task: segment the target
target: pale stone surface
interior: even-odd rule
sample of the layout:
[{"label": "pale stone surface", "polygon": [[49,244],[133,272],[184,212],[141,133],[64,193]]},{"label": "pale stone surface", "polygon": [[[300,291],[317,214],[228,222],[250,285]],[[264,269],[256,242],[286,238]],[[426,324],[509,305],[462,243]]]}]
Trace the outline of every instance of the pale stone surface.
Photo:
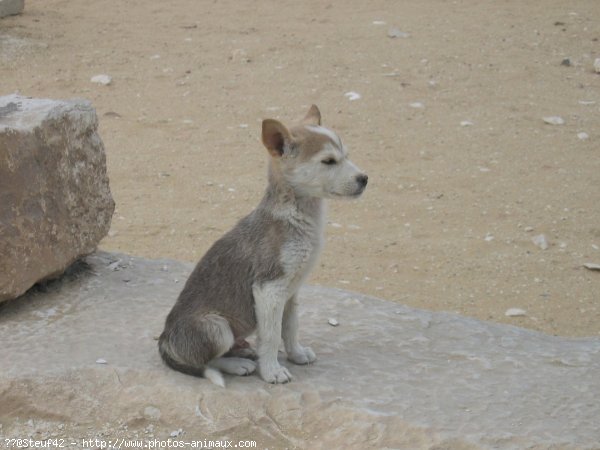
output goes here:
[{"label": "pale stone surface", "polygon": [[0,18],[11,15],[19,14],[23,11],[24,7],[24,0],[0,0]]},{"label": "pale stone surface", "polygon": [[94,251],[99,241],[107,234],[114,209],[114,203],[109,188],[103,144],[97,132],[97,119],[95,111],[89,102],[82,100],[64,100],[32,99],[16,95],[0,96],[0,302],[21,295],[37,281],[59,275],[75,260]]},{"label": "pale stone surface", "polygon": [[[0,421],[4,437],[61,437],[73,442],[82,437],[167,439],[175,429],[183,441],[208,438],[255,439],[259,448],[286,448],[517,449],[599,449],[600,435],[600,339],[562,339],[510,326],[487,323],[450,314],[426,312],[340,290],[309,286],[301,292],[301,341],[315,350],[318,360],[311,366],[296,366],[280,358],[295,377],[288,385],[268,385],[256,377],[226,377],[226,390],[207,381],[177,373],[164,366],[158,355],[155,337],[160,334],[164,320],[191,269],[191,265],[167,260],[145,260],[117,254],[97,253],[86,258],[88,266],[18,300],[4,304],[0,310]],[[328,316],[339,319],[338,327],[328,325]]]}]

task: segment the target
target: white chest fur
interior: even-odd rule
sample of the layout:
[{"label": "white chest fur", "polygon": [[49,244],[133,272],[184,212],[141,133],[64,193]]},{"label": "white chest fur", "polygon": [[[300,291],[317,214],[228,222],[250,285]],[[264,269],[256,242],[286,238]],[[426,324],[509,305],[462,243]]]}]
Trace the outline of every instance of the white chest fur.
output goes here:
[{"label": "white chest fur", "polygon": [[323,234],[324,230],[324,214],[323,207],[321,205],[316,215],[308,215],[297,212],[292,216],[288,217],[288,222],[290,225],[286,239],[281,249],[280,258],[280,262],[283,268],[288,283],[288,287],[291,293],[295,293],[308,276],[317,261],[322,249],[324,238]]},{"label": "white chest fur", "polygon": [[285,275],[288,281],[290,290],[295,293],[300,286],[305,280],[316,263],[320,254],[322,246],[322,239],[316,237],[313,239],[301,238],[292,240],[288,242],[283,246],[281,254],[281,263],[284,269]]}]

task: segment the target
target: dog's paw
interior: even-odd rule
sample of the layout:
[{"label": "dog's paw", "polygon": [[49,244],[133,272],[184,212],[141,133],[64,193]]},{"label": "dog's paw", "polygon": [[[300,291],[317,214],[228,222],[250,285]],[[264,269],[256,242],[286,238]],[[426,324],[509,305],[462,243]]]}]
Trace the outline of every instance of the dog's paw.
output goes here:
[{"label": "dog's paw", "polygon": [[239,361],[236,367],[236,375],[244,376],[252,374],[256,370],[257,364],[252,360],[243,358],[239,358]]},{"label": "dog's paw", "polygon": [[288,369],[282,366],[277,366],[269,369],[260,368],[260,373],[262,378],[267,382],[274,384],[281,384],[290,382],[293,379]]},{"label": "dog's paw", "polygon": [[256,369],[257,365],[254,361],[247,359],[239,357],[224,357],[216,360],[211,363],[211,365],[229,374],[241,376],[245,376],[253,373]]},{"label": "dog's paw", "polygon": [[313,350],[309,347],[301,347],[296,351],[292,352],[288,355],[288,359],[292,362],[299,365],[304,365],[312,363],[316,360],[316,356]]}]

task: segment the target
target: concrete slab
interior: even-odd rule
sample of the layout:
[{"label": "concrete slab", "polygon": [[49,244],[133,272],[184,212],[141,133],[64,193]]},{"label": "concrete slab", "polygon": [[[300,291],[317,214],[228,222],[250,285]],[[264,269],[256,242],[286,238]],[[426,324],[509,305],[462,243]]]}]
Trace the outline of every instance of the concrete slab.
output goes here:
[{"label": "concrete slab", "polygon": [[[320,287],[306,287],[301,293],[301,338],[317,352],[318,362],[308,367],[295,366],[281,358],[295,378],[287,385],[267,385],[257,377],[227,377],[227,389],[221,389],[204,380],[180,374],[165,367],[158,356],[155,337],[160,333],[165,318],[192,267],[188,264],[165,260],[146,260],[118,254],[97,253],[61,280],[0,306],[0,420],[2,437],[62,438],[66,444],[82,447],[81,438],[121,439],[175,439],[189,442],[195,439],[254,439],[260,448],[326,448],[477,449],[481,448],[600,449],[600,339],[564,339],[509,326],[483,322],[455,315],[415,310],[397,304],[344,291]],[[337,318],[339,326],[328,325],[328,318]]]}]

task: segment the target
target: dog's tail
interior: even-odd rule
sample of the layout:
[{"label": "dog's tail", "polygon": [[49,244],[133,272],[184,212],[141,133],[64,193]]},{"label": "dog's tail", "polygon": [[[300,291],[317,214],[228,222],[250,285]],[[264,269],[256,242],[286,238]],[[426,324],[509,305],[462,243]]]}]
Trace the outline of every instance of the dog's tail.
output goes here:
[{"label": "dog's tail", "polygon": [[223,376],[219,370],[208,366],[195,367],[180,361],[172,350],[165,332],[160,335],[159,342],[159,352],[161,357],[166,364],[173,369],[186,374],[198,377],[203,377],[209,380],[216,385],[223,387],[225,387],[225,381]]}]

